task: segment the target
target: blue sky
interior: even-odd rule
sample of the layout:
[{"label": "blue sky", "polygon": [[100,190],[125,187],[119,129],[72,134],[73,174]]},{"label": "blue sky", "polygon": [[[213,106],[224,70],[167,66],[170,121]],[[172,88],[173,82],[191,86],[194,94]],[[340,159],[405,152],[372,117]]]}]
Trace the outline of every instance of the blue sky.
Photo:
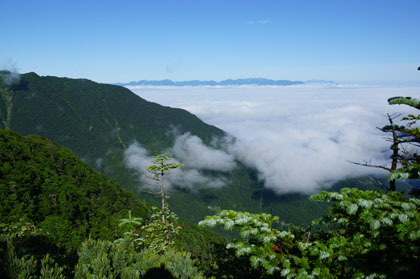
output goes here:
[{"label": "blue sky", "polygon": [[168,78],[173,80],[208,79],[220,80],[230,78],[260,77],[295,80],[322,79],[351,83],[411,84],[420,82],[420,72],[416,71],[420,63],[420,1],[414,0],[315,1],[285,0],[272,1],[260,0],[250,1],[208,0],[182,1],[127,1],[123,0],[81,1],[26,1],[20,0],[10,1],[0,0],[0,21],[2,36],[0,47],[0,66],[9,68],[15,67],[21,72],[34,71],[42,75],[49,75],[90,78],[96,81],[112,83],[143,79],[161,79]]}]

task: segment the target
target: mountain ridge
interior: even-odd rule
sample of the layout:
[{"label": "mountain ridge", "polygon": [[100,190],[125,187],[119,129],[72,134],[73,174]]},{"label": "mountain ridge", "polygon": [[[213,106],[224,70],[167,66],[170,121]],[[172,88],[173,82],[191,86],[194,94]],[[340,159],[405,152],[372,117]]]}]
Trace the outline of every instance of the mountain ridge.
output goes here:
[{"label": "mountain ridge", "polygon": [[169,79],[157,80],[145,80],[133,81],[125,83],[115,83],[115,85],[124,86],[173,86],[177,87],[188,86],[238,86],[245,85],[268,86],[288,86],[293,85],[316,84],[337,84],[333,81],[319,80],[297,81],[285,80],[276,80],[264,78],[245,78],[241,79],[229,79],[223,80],[218,82],[213,80],[199,80],[177,81],[173,81]]}]

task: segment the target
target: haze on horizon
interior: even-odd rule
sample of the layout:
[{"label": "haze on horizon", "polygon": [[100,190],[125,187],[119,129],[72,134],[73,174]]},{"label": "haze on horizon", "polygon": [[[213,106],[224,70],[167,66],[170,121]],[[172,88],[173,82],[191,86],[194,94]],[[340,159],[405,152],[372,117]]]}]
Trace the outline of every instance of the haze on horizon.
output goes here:
[{"label": "haze on horizon", "polygon": [[319,1],[231,0],[194,1],[188,0],[136,1],[132,0],[62,1],[49,0],[41,1],[24,0],[20,1],[3,1],[1,7],[2,42],[0,46],[0,68],[14,69],[22,73],[33,71],[41,75],[49,75],[91,79],[99,82],[112,83],[144,79],[154,80],[169,79],[177,81],[197,79],[202,80],[215,80],[262,77],[272,79],[303,80],[333,80],[340,83],[409,85],[419,83],[417,68],[420,64],[420,39],[418,35],[420,2],[415,0],[392,1],[384,0],[361,1],[341,1],[329,0]]}]

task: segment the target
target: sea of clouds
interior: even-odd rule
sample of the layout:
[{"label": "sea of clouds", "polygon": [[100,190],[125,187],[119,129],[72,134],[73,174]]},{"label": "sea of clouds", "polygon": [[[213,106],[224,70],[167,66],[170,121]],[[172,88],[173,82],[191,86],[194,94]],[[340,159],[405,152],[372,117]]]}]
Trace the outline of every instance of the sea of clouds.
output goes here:
[{"label": "sea of clouds", "polygon": [[[174,183],[183,183],[192,189],[199,183],[206,184],[210,187],[219,187],[224,185],[225,181],[211,179],[202,174],[203,170],[229,171],[235,167],[235,159],[256,169],[265,186],[280,194],[287,193],[311,193],[329,187],[335,182],[344,179],[372,173],[385,173],[380,170],[355,165],[348,162],[369,162],[376,164],[388,164],[390,156],[390,143],[383,139],[387,136],[376,128],[387,124],[386,114],[403,113],[417,113],[407,106],[388,106],[387,99],[394,96],[405,96],[420,97],[420,87],[389,87],[346,85],[325,86],[313,85],[309,86],[266,87],[254,86],[219,87],[136,87],[130,89],[144,99],[168,106],[183,108],[200,117],[203,121],[221,128],[234,138],[217,139],[217,144],[225,146],[223,151],[204,145],[198,137],[190,134],[178,135],[175,145],[167,152],[186,166],[171,173],[170,181]],[[126,152],[126,165],[142,173],[153,158],[136,142]]]}]

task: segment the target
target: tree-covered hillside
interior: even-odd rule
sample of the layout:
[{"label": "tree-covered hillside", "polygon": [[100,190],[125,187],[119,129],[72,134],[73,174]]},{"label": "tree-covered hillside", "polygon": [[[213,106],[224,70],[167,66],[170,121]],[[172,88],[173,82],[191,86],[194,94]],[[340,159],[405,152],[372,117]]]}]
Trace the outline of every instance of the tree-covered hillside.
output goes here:
[{"label": "tree-covered hillside", "polygon": [[100,174],[78,158],[69,150],[37,135],[33,135],[24,137],[15,132],[0,129],[0,200],[0,223],[13,223],[21,219],[36,224],[39,228],[51,233],[51,237],[62,246],[68,248],[76,248],[80,245],[81,241],[89,236],[96,238],[111,239],[115,237],[118,219],[126,215],[128,210],[140,217],[147,217],[147,206],[142,203],[131,193],[123,188],[115,181]]},{"label": "tree-covered hillside", "polygon": [[181,133],[188,131],[202,138],[205,142],[209,142],[213,136],[223,135],[223,131],[212,126],[207,125],[195,116],[184,110],[166,107],[142,99],[124,87],[97,83],[84,79],[71,79],[48,76],[42,77],[34,73],[20,75],[20,80],[8,86],[0,81],[1,109],[1,125],[5,128],[15,130],[25,135],[30,134],[39,134],[71,149],[79,156],[96,157],[101,156],[111,148],[126,148],[133,140],[137,140],[148,149],[155,153],[170,144],[173,139],[167,132],[172,126],[178,128]]},{"label": "tree-covered hillside", "polygon": [[[21,268],[26,265],[35,266],[34,261],[44,261],[47,254],[64,268],[64,274],[72,278],[74,274],[75,265],[80,257],[84,255],[80,250],[80,244],[87,243],[113,241],[124,236],[125,227],[118,226],[130,211],[131,216],[141,219],[145,229],[145,235],[160,231],[159,224],[155,222],[156,209],[142,202],[133,194],[119,185],[116,181],[101,174],[75,156],[70,150],[40,136],[36,135],[22,136],[16,132],[0,129],[0,223],[0,278],[30,278],[28,277],[14,277],[14,266],[16,274],[23,274]],[[190,257],[200,260],[200,269],[204,272],[216,272],[216,262],[220,269],[229,269],[228,259],[233,259],[233,254],[224,250],[225,242],[223,238],[215,233],[184,222],[175,222],[180,231],[174,240],[174,250],[183,251],[183,255],[176,252],[177,257]],[[144,268],[146,270],[155,264],[159,267],[157,256],[149,253],[152,258]],[[251,267],[245,262],[244,271]],[[93,248],[85,245],[85,250]],[[36,257],[31,260],[31,255]]]}]

